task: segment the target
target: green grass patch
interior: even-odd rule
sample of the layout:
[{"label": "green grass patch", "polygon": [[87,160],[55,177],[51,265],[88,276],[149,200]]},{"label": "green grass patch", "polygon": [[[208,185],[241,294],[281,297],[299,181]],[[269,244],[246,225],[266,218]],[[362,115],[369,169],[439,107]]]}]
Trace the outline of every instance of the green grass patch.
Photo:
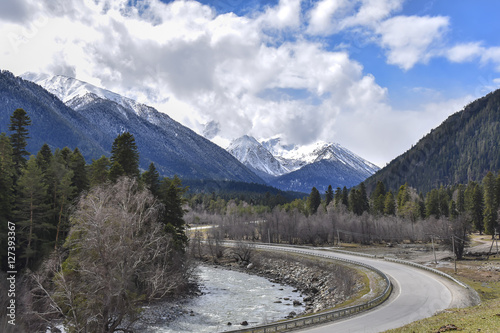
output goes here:
[{"label": "green grass patch", "polygon": [[386,331],[386,333],[413,332],[417,333],[432,332],[447,332],[444,330],[439,331],[441,327],[452,324],[462,331],[467,332],[496,333],[500,332],[500,299],[496,299],[485,302],[478,306],[461,309],[451,309],[443,312],[432,317],[414,322],[400,328]]}]

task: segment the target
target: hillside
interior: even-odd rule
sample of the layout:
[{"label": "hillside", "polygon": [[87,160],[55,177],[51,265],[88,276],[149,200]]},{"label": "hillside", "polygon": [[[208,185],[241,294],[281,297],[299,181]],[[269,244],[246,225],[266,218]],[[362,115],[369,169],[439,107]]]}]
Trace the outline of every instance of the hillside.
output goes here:
[{"label": "hillside", "polygon": [[411,186],[422,192],[426,192],[441,185],[447,185],[481,180],[488,171],[500,171],[500,89],[467,105],[463,110],[452,115],[440,125],[419,141],[414,147],[395,159],[364,182],[368,190],[373,189],[378,181],[382,181],[388,188],[394,190],[406,182]]},{"label": "hillside", "polygon": [[32,124],[29,128],[31,138],[28,142],[28,151],[36,153],[45,142],[53,149],[67,146],[72,149],[78,147],[88,162],[103,155],[109,155],[114,138],[123,131],[128,131],[134,135],[140,152],[140,167],[147,170],[149,163],[154,162],[159,172],[165,176],[177,175],[182,178],[228,180],[263,183],[261,179],[226,151],[155,109],[126,99],[121,99],[110,92],[106,92],[106,96],[98,96],[103,91],[96,87],[90,92],[91,85],[71,78],[56,81],[63,92],[72,92],[66,96],[72,97],[64,104],[60,99],[37,84],[12,75],[9,71],[1,71],[0,76],[0,131],[7,132],[11,114],[17,108],[24,108],[32,120]]}]

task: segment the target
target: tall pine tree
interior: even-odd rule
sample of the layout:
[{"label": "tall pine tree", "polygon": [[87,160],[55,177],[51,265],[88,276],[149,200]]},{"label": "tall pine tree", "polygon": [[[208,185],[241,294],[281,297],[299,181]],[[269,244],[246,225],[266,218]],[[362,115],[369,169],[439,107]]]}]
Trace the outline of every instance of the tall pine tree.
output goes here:
[{"label": "tall pine tree", "polygon": [[21,170],[26,166],[27,159],[26,156],[30,156],[26,149],[28,136],[29,132],[27,126],[31,125],[31,120],[24,109],[18,108],[20,109],[16,109],[10,118],[10,122],[9,131],[13,132],[10,137],[12,148],[12,158],[16,172],[17,177],[21,174]]},{"label": "tall pine tree", "polygon": [[111,151],[112,155],[111,157],[112,167],[115,162],[119,163],[123,169],[124,175],[134,178],[139,178],[139,153],[136,144],[134,136],[128,132],[124,132],[116,137],[113,143]]}]

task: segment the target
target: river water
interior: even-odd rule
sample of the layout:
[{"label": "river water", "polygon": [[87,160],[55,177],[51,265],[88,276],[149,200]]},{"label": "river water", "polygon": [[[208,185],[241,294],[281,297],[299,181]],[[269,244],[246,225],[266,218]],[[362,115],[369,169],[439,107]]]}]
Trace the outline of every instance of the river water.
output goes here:
[{"label": "river water", "polygon": [[[246,320],[251,326],[272,322],[283,319],[293,311],[297,313],[304,311],[304,306],[293,306],[293,300],[297,300],[303,303],[303,299],[298,292],[293,292],[294,288],[290,286],[275,284],[264,278],[235,271],[208,266],[199,266],[198,273],[203,295],[189,299],[183,306],[187,312],[168,324],[160,326],[150,326],[147,332],[164,333],[193,332],[221,332],[234,329],[242,328],[241,323]],[[229,321],[233,325],[228,325]]]}]

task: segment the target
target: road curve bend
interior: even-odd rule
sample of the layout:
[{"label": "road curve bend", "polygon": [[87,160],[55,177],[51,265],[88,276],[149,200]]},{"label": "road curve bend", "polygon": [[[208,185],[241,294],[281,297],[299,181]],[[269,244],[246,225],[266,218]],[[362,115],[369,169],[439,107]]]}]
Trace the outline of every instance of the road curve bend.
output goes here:
[{"label": "road curve bend", "polygon": [[[410,266],[373,258],[368,258],[347,254],[301,247],[301,251],[306,251],[312,254],[330,255],[334,258],[341,258],[351,260],[373,266],[389,276],[395,288],[391,297],[385,302],[374,309],[352,317],[301,330],[299,332],[318,333],[343,332],[382,332],[389,329],[397,328],[417,320],[429,317],[440,311],[449,308],[455,298],[461,296],[453,294],[468,292],[465,288],[459,288],[449,287],[453,282],[445,280],[444,278],[430,272]],[[277,250],[281,249],[286,251],[286,247],[272,246]]]}]

